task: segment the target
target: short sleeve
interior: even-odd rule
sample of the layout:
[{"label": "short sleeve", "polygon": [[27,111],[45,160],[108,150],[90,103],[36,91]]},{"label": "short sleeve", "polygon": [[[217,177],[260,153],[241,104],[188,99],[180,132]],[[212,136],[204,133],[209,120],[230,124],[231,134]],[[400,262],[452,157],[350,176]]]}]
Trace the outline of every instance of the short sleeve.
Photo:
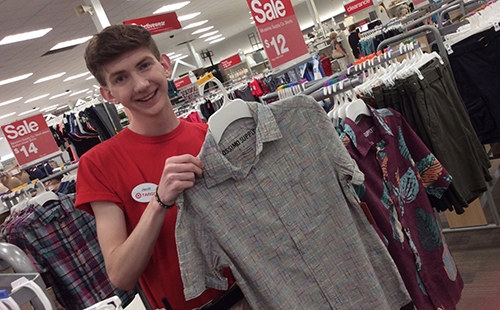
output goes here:
[{"label": "short sleeve", "polygon": [[398,115],[399,120],[398,131],[398,140],[400,151],[404,157],[411,157],[415,164],[425,189],[428,194],[436,197],[437,198],[441,198],[452,182],[452,177],[433,154],[429,150],[414,131],[413,131],[404,118]]},{"label": "short sleeve", "polygon": [[194,210],[187,195],[185,191],[177,200],[178,212],[175,232],[176,242],[182,279],[184,287],[184,293],[186,300],[194,299],[199,296],[208,288],[212,288],[220,290],[228,290],[228,283],[227,279],[223,277],[223,272],[222,268],[227,266],[227,264],[220,254],[222,252],[218,244],[213,241],[216,239],[211,237],[210,232],[206,229],[204,225],[200,225],[203,221]]}]

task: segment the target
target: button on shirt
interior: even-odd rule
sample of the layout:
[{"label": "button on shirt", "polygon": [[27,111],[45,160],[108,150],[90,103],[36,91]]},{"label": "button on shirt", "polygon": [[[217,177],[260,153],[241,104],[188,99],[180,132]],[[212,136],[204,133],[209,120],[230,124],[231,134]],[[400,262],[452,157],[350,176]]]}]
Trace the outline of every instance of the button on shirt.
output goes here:
[{"label": "button on shirt", "polygon": [[389,250],[397,265],[408,290],[417,309],[454,309],[460,299],[463,282],[437,223],[427,194],[440,198],[450,185],[452,178],[437,159],[427,148],[399,113],[390,109],[371,110],[372,117],[364,116],[356,123],[349,119],[345,120],[344,133],[339,136],[365,176],[365,190],[360,192],[359,198],[367,204],[379,229],[383,234]]},{"label": "button on shirt", "polygon": [[362,183],[363,177],[346,151],[323,109],[310,97],[300,95],[265,106],[257,103],[247,103],[253,117],[238,120],[229,125],[218,145],[209,131],[199,156],[205,165],[203,178],[197,180],[193,188],[184,192],[177,201],[179,210],[176,228],[176,237],[185,296],[188,300],[196,297],[208,287],[223,289],[227,286],[220,267],[229,265],[249,303],[255,309],[399,309],[410,301],[396,268],[385,247],[368,222],[351,190],[350,183]]}]

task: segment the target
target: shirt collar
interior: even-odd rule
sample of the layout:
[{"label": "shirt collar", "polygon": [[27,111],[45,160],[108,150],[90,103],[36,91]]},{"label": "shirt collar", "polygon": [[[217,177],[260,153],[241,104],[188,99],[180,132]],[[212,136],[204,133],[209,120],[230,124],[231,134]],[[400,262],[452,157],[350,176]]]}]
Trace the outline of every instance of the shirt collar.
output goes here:
[{"label": "shirt collar", "polygon": [[[356,148],[360,152],[362,156],[366,156],[373,144],[364,136],[364,134],[354,121],[346,118],[344,125],[344,132],[350,139],[353,144]],[[386,118],[388,116],[392,116],[394,115],[390,110],[386,109],[379,109],[377,110],[371,107],[369,107],[372,114],[372,119],[374,119],[374,123],[376,130],[384,136],[394,136],[394,135],[388,125]]]},{"label": "shirt collar", "polygon": [[[222,154],[218,146],[209,129],[202,149],[199,156],[205,166],[203,174],[207,187],[212,187],[230,178],[239,179],[245,178],[250,169],[236,169]],[[256,161],[263,148],[263,143],[281,139],[282,135],[274,116],[269,106],[253,102],[246,102],[249,108],[256,125]]]}]

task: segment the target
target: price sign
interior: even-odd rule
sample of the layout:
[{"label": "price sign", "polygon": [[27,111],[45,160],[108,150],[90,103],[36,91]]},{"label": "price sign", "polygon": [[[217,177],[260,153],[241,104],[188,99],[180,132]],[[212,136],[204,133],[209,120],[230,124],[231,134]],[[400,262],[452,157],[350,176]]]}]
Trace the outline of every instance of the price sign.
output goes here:
[{"label": "price sign", "polygon": [[48,155],[58,152],[59,150],[50,130],[42,114],[39,114],[1,127],[2,130],[12,150],[17,161],[20,166],[33,162]]},{"label": "price sign", "polygon": [[225,70],[238,64],[242,62],[239,53],[221,61],[220,63],[223,69]]},{"label": "price sign", "polygon": [[257,28],[270,62],[271,67],[275,68],[308,53],[308,49],[303,38],[301,31],[290,0],[247,0]]}]

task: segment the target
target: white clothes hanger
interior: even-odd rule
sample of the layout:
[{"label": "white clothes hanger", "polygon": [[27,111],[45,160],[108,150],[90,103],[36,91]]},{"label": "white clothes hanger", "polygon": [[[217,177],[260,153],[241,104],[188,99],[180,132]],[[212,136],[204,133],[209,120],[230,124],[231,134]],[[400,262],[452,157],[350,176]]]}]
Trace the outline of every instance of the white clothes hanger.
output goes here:
[{"label": "white clothes hanger", "polygon": [[52,191],[47,191],[44,186],[40,181],[39,181],[35,183],[35,187],[37,191],[36,196],[30,199],[29,198],[28,205],[33,204],[42,206],[46,203],[50,201],[58,201],[59,199],[58,195],[56,194]]},{"label": "white clothes hanger", "polygon": [[199,84],[199,91],[200,95],[203,95],[203,86],[210,81],[215,82],[219,87],[223,96],[223,102],[222,107],[211,116],[208,121],[209,129],[216,142],[218,144],[226,128],[235,121],[242,118],[253,118],[246,102],[240,99],[230,100],[224,87],[221,82],[210,73],[206,78],[209,78],[201,84]]}]

